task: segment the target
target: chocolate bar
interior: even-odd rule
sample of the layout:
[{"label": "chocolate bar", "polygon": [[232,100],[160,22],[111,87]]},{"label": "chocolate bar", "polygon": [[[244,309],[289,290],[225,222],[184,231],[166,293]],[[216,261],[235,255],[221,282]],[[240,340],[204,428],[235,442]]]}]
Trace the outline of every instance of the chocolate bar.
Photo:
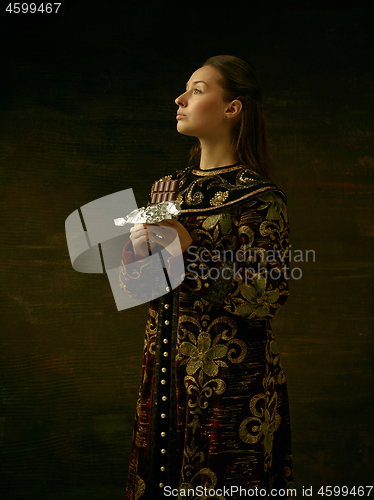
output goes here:
[{"label": "chocolate bar", "polygon": [[155,182],[154,187],[152,194],[151,201],[151,205],[160,203],[164,201],[175,201],[177,196],[178,188],[178,180],[169,180],[165,181],[161,180]]},{"label": "chocolate bar", "polygon": [[124,218],[113,219],[116,226],[123,226],[128,223],[136,224],[143,223],[154,224],[177,216],[181,211],[180,203],[176,199],[178,191],[178,180],[171,180],[164,181],[160,180],[155,182],[151,198],[151,202],[148,207],[143,207],[134,210]]}]

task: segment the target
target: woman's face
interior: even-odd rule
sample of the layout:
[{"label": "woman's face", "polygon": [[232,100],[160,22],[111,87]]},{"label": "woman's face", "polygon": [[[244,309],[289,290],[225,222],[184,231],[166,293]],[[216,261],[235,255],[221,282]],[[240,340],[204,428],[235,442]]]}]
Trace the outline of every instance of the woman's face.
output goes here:
[{"label": "woman's face", "polygon": [[200,68],[193,73],[186,85],[186,91],[174,100],[178,106],[177,123],[177,129],[179,133],[190,136],[194,136],[200,139],[204,139],[227,133],[227,127],[224,127],[225,111],[230,103],[223,100],[223,88],[216,82],[220,77],[220,73],[214,67],[206,65]]}]

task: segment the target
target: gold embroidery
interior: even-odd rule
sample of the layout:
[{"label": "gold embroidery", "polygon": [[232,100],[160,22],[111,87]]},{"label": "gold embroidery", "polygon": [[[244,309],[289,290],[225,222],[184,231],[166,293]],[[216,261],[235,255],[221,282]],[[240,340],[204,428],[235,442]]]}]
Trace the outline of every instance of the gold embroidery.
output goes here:
[{"label": "gold embroidery", "polygon": [[[263,392],[254,396],[251,400],[250,405],[250,409],[253,415],[244,419],[239,426],[239,436],[242,441],[246,443],[254,443],[260,440],[261,437],[264,437],[264,447],[267,454],[271,454],[272,450],[273,440],[275,431],[279,426],[281,422],[281,418],[277,411],[277,393],[274,393],[273,397],[270,401],[266,401],[267,398]],[[265,400],[265,409],[257,410],[256,405],[259,400]],[[253,422],[260,425],[253,425],[249,431],[248,428],[248,423]],[[272,410],[269,409],[270,406],[274,406]]]},{"label": "gold embroidery", "polygon": [[135,500],[138,500],[144,494],[146,486],[144,480],[142,479],[137,475],[135,475],[136,485]]},{"label": "gold embroidery", "polygon": [[238,339],[231,339],[227,344],[228,347],[228,345],[237,344],[236,348],[240,347],[241,351],[237,357],[233,359],[233,354],[237,354],[234,348],[229,350],[227,353],[227,358],[233,363],[239,363],[243,361],[247,353],[247,346],[242,340]]},{"label": "gold embroidery", "polygon": [[[225,206],[230,206],[234,204],[238,204],[240,201],[250,197],[256,196],[259,193],[275,189],[271,186],[267,187],[260,188],[252,192],[241,197],[223,204],[221,207]],[[208,207],[206,208],[192,208],[182,209],[180,213],[201,212],[211,211],[217,208],[215,207]]]},{"label": "gold embroidery", "polygon": [[239,184],[243,185],[247,187],[260,183],[264,183],[268,181],[264,180],[260,180],[253,177],[259,176],[258,175],[255,171],[247,169],[243,169],[240,173],[237,174],[236,179],[237,184]]},{"label": "gold embroidery", "polygon": [[158,312],[150,308],[149,310],[149,314],[147,322],[144,343],[144,349],[147,350],[150,354],[155,355],[156,342],[156,338],[158,323]]},{"label": "gold embroidery", "polygon": [[[206,488],[208,491],[208,496],[204,498],[206,499],[210,497],[210,498],[214,498],[209,492],[210,489],[214,489],[217,483],[217,477],[213,472],[211,469],[206,468],[202,468],[197,472],[195,474],[191,479],[191,485],[197,484],[197,479],[200,479],[205,476],[209,478],[211,483],[210,485],[206,485]],[[215,495],[218,500],[224,500],[224,497],[218,497]],[[204,479],[204,483],[205,485],[205,481]]]},{"label": "gold embroidery", "polygon": [[270,306],[274,306],[278,299],[280,294],[279,289],[266,291],[266,285],[267,281],[265,277],[255,274],[252,281],[253,285],[241,283],[240,287],[240,291],[245,300],[242,305],[241,305],[235,309],[235,313],[242,316],[248,316],[248,320],[257,317],[261,318],[270,315]]},{"label": "gold embroidery", "polygon": [[224,357],[227,353],[228,349],[226,345],[221,345],[211,346],[211,337],[208,333],[202,332],[198,337],[196,345],[194,345],[189,342],[182,343],[180,347],[180,353],[190,358],[186,368],[187,375],[193,375],[200,367],[208,376],[215,377],[218,373],[218,365],[215,361],[216,359]]},{"label": "gold embroidery", "polygon": [[166,181],[172,179],[172,175],[170,174],[171,175],[166,175],[160,178],[159,181]]},{"label": "gold embroidery", "polygon": [[[201,409],[204,409],[208,407],[208,400],[212,395],[214,391],[218,396],[224,393],[226,389],[226,383],[221,379],[212,379],[203,384],[202,371],[199,376],[197,379],[191,375],[187,375],[184,379],[185,386],[188,394],[191,396],[188,401],[189,408],[195,409],[191,413],[196,415],[201,414]],[[194,424],[197,428],[197,423],[200,424],[198,415]]]},{"label": "gold embroidery", "polygon": [[[176,359],[179,359],[181,364],[187,364],[186,368],[186,372],[188,376],[194,375],[200,369],[199,376],[200,385],[202,386],[203,374],[213,377],[217,376],[219,371],[219,367],[227,368],[228,364],[221,359],[226,356],[229,361],[233,363],[239,363],[245,358],[247,351],[247,346],[243,341],[234,338],[237,332],[237,325],[233,319],[225,316],[219,317],[211,322],[206,332],[202,330],[200,323],[194,318],[190,316],[184,315],[180,318],[180,332],[179,337],[182,341],[188,338],[190,342],[184,341],[180,346]],[[213,342],[210,331],[216,331],[216,325],[223,325],[225,324],[230,327],[214,337]],[[195,336],[185,323],[189,323],[195,325],[199,332],[198,338]],[[209,315],[204,315],[204,319],[209,319]],[[225,344],[217,342],[222,341],[229,341]],[[195,380],[192,376],[187,380]]]},{"label": "gold embroidery", "polygon": [[221,192],[223,191],[218,191],[210,201],[210,204],[213,206],[217,206],[222,205],[229,195],[229,191]]},{"label": "gold embroidery", "polygon": [[194,186],[200,181],[198,180],[194,180],[185,191],[186,192],[185,197],[186,203],[189,205],[195,205],[200,203],[203,201],[204,197],[202,193],[198,191],[192,195],[192,193]]},{"label": "gold embroidery", "polygon": [[229,167],[225,169],[219,169],[219,171],[212,169],[214,170],[201,170],[193,169],[192,172],[196,175],[204,177],[217,175],[217,173],[222,174],[231,171],[239,170],[243,169],[243,165],[238,165],[233,167]]},{"label": "gold embroidery", "polygon": [[[265,190],[274,189],[274,185],[268,185],[258,190],[255,190],[238,199],[237,196],[239,191],[244,189],[253,188],[259,185],[269,184],[269,180],[265,179],[255,172],[247,168],[243,170],[243,165],[224,169],[208,171],[192,170],[192,177],[189,181],[189,186],[183,191],[180,189],[180,194],[188,206],[201,205],[201,211],[211,210],[219,206],[224,206],[235,203],[250,196],[253,196]],[[240,171],[230,182],[228,176],[223,174],[236,170]],[[180,188],[187,179],[187,173],[180,181]],[[194,192],[197,186],[203,190]],[[223,188],[227,191],[217,191],[217,188]],[[195,208],[187,211],[198,211]],[[206,206],[209,202],[212,208]],[[203,197],[207,197],[206,201]]]},{"label": "gold embroidery", "polygon": [[258,208],[261,209],[269,207],[269,209],[266,218],[268,220],[275,220],[279,219],[282,214],[285,221],[288,222],[288,215],[286,206],[283,200],[278,196],[277,196],[272,192],[267,192],[258,197],[258,198],[266,204]]},{"label": "gold embroidery", "polygon": [[254,241],[254,233],[252,229],[249,227],[244,225],[240,227],[238,232],[240,241],[242,235],[246,235],[248,239],[248,240],[244,245],[243,243],[241,248],[242,248],[244,252],[249,248],[251,247]]},{"label": "gold embroidery", "polygon": [[227,213],[222,213],[210,216],[209,216],[205,219],[202,225],[203,229],[207,230],[212,229],[219,221],[223,233],[227,234],[231,233],[232,227],[230,215]]}]

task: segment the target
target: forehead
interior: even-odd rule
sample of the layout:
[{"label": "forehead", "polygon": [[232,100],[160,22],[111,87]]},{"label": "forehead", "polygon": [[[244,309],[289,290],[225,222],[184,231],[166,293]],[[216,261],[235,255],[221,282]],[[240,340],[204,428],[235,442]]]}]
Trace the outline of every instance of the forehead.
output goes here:
[{"label": "forehead", "polygon": [[191,84],[197,80],[201,80],[205,82],[210,86],[218,86],[218,80],[221,74],[214,67],[210,66],[203,66],[195,71],[191,76],[187,84]]}]

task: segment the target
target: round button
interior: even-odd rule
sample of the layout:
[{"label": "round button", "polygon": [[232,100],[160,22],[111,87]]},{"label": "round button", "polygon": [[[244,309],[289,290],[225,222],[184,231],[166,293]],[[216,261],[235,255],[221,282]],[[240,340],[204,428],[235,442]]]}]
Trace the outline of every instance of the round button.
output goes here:
[{"label": "round button", "polygon": [[170,308],[169,307],[169,304],[165,304],[164,307],[166,309]]},{"label": "round button", "polygon": [[164,454],[166,453],[166,449],[161,449],[161,453]]},{"label": "round button", "polygon": [[169,320],[165,320],[165,325],[169,325],[170,323],[170,321]]},{"label": "round button", "polygon": [[161,471],[165,471],[165,467],[163,466],[161,466],[160,469]]},{"label": "round button", "polygon": [[166,384],[166,380],[164,379],[162,379],[161,382],[162,385],[165,385]]},{"label": "round button", "polygon": [[171,288],[170,287],[166,287],[166,291],[169,292],[171,291]]},{"label": "round button", "polygon": [[168,352],[164,351],[166,352],[163,352],[163,356],[166,357],[168,357]]},{"label": "round button", "polygon": [[161,416],[161,418],[164,418],[162,419],[166,418],[166,414],[164,413],[162,413]]},{"label": "round button", "polygon": [[164,432],[161,432],[161,437],[165,437],[166,436],[166,432],[162,431]]},{"label": "round button", "polygon": [[168,343],[168,339],[166,337],[164,340],[163,338],[163,343],[166,344]]},{"label": "round button", "polygon": [[160,370],[164,373],[166,373],[167,369],[164,367]]},{"label": "round button", "polygon": [[159,487],[162,488],[164,487],[164,484],[163,483],[159,483]]},{"label": "round button", "polygon": [[166,401],[167,400],[167,396],[162,396],[162,401]]}]

